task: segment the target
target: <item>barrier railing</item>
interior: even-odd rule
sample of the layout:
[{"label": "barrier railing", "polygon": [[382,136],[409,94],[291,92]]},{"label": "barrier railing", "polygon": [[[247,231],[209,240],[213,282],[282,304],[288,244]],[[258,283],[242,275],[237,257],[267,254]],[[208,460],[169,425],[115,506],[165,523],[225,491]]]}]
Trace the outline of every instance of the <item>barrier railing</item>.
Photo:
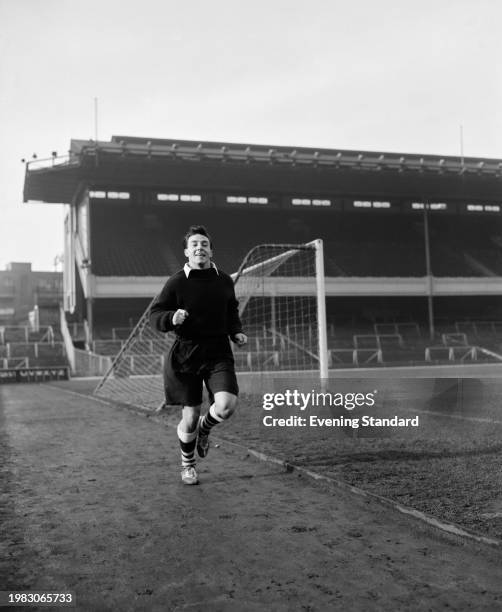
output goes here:
[{"label": "barrier railing", "polygon": [[74,374],[81,377],[92,376],[103,376],[111,368],[112,358],[106,356],[98,355],[94,353],[74,348],[75,368]]}]

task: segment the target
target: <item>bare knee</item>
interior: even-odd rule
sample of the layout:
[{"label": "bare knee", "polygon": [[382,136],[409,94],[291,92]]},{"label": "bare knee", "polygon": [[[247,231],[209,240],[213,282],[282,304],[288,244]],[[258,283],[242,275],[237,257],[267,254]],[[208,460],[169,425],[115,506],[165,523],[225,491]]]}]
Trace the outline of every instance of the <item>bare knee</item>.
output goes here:
[{"label": "bare knee", "polygon": [[215,394],[214,401],[215,413],[223,419],[227,419],[233,414],[237,406],[237,396],[227,392],[219,392]]},{"label": "bare knee", "polygon": [[182,412],[181,428],[184,432],[189,433],[195,431],[197,427],[200,414],[200,405],[192,407],[188,406],[184,406]]}]

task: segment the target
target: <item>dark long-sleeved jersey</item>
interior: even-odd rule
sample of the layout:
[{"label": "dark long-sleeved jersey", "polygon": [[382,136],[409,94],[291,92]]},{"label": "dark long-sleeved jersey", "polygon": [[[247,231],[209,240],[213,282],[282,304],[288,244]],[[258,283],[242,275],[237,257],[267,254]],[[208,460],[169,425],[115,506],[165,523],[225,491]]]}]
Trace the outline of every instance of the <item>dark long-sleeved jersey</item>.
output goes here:
[{"label": "dark long-sleeved jersey", "polygon": [[[200,340],[230,335],[231,337],[243,331],[238,311],[238,302],[235,296],[234,285],[230,276],[220,270],[212,267],[208,269],[191,269],[187,277],[185,270],[181,270],[170,277],[153,303],[150,313],[150,323],[156,329],[162,332],[168,332],[174,330],[180,338]],[[188,316],[183,324],[174,326],[172,321],[174,313],[179,309],[188,311]]]}]

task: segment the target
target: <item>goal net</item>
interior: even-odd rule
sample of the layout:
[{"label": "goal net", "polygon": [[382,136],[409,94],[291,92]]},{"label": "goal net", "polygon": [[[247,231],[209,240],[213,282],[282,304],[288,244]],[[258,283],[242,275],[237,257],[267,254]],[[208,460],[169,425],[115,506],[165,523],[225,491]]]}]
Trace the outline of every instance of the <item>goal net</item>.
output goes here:
[{"label": "goal net", "polygon": [[[260,393],[266,379],[278,374],[295,376],[300,372],[327,378],[327,358],[324,271],[322,241],[317,240],[307,244],[265,244],[254,247],[246,256],[233,277],[244,331],[248,337],[248,344],[242,348],[233,347],[236,369],[240,374],[239,385],[244,393]],[[159,409],[163,404],[164,395],[162,373],[164,357],[174,340],[174,333],[160,334],[149,326],[149,306],[113,361],[112,365],[95,390],[95,395],[153,410]]]},{"label": "goal net", "polygon": [[127,339],[123,342],[122,347],[114,358],[110,368],[99,383],[94,392],[97,396],[151,410],[158,410],[163,404],[164,392],[162,374],[165,356],[174,341],[174,334],[162,334],[150,327],[149,318],[152,301]]}]

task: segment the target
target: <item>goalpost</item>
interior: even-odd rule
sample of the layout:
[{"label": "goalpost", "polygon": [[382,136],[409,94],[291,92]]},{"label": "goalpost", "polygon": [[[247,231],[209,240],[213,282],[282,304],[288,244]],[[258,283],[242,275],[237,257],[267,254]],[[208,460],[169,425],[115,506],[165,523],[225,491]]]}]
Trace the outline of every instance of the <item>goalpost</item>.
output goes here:
[{"label": "goalpost", "polygon": [[238,369],[242,371],[317,371],[320,378],[328,378],[328,364],[323,248],[322,239],[305,244],[270,244],[258,245],[247,254],[234,278],[236,295],[239,301],[239,308],[243,327],[249,338],[247,347],[242,352],[235,351],[234,356],[238,358]]},{"label": "goalpost", "polygon": [[[244,331],[248,336],[248,344],[242,348],[234,348],[234,356],[241,389],[245,392],[260,393],[265,379],[275,375],[297,376],[300,372],[323,380],[328,378],[328,360],[323,248],[322,239],[305,244],[262,244],[251,249],[243,260],[236,273],[232,274]],[[161,334],[149,326],[150,304],[114,359],[110,368],[94,391],[97,396],[157,411],[163,404],[164,394],[162,372],[165,355],[174,341],[174,333]]]}]

